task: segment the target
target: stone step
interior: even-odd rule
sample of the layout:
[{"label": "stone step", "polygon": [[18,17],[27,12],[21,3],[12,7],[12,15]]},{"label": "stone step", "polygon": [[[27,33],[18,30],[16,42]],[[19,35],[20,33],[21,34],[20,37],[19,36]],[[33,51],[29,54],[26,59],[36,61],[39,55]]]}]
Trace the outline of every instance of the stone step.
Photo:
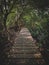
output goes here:
[{"label": "stone step", "polygon": [[4,60],[8,63],[6,64],[8,65],[12,63],[12,65],[15,64],[13,65],[17,64],[15,65],[20,64],[18,65],[28,63],[30,65],[29,63],[33,63],[31,64],[36,65],[34,64],[38,65],[36,64],[41,65],[45,65],[45,62],[43,58],[9,58],[8,60],[6,59]]},{"label": "stone step", "polygon": [[[12,48],[11,48],[10,52],[8,53],[8,56],[9,58],[35,58],[37,56],[39,57],[38,55],[39,55],[39,47],[38,47],[38,43],[36,43],[36,40],[33,39],[29,31],[27,28],[24,28],[20,31],[18,38],[15,38]],[[36,55],[35,54],[36,53]],[[38,53],[38,55],[37,54]]]},{"label": "stone step", "polygon": [[24,47],[20,46],[16,46],[18,47],[14,46],[11,48],[15,49],[19,48],[17,49],[21,48],[25,48],[29,49],[27,48],[39,49],[39,47],[38,46],[34,47],[35,46],[31,47],[33,46],[29,47],[31,46],[22,46]]},{"label": "stone step", "polygon": [[9,54],[9,56],[7,57],[12,58],[42,58],[42,55],[39,53],[33,53],[35,54],[29,53],[24,54],[26,53],[18,53],[20,54],[16,53],[18,54]]}]

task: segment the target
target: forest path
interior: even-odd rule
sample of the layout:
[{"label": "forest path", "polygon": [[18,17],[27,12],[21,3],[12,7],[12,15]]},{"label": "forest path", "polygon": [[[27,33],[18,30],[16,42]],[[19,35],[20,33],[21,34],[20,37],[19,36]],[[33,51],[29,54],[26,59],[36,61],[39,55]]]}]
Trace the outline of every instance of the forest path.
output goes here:
[{"label": "forest path", "polygon": [[34,38],[32,38],[31,34],[27,28],[22,28],[21,31],[20,31],[18,36],[16,38],[16,34],[15,36],[13,45],[9,52],[8,59],[9,57],[9,63],[7,64],[14,65],[21,65],[19,64],[23,65],[27,65],[25,64],[30,65],[44,65],[45,61],[44,63],[44,59],[43,59],[39,49],[38,44]]}]

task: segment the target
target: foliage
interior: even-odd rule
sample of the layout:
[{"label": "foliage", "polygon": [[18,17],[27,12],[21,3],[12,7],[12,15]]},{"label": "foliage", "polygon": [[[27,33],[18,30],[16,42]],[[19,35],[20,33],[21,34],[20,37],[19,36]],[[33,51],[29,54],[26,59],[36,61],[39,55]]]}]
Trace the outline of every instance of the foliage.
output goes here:
[{"label": "foliage", "polygon": [[49,8],[49,0],[30,0],[29,3],[30,5],[37,9],[43,10],[47,8]]},{"label": "foliage", "polygon": [[11,12],[8,16],[6,22],[7,28],[10,28],[8,27],[13,26],[15,21],[14,20],[17,14],[17,8],[13,8],[11,11]]},{"label": "foliage", "polygon": [[[5,41],[8,41],[8,36],[6,31],[3,32],[4,28],[4,24],[5,24],[7,28],[11,28],[10,27],[15,25],[15,26],[21,22],[21,25],[23,21],[25,25],[30,31],[33,38],[34,37],[37,41],[39,44],[38,43],[39,47],[44,47],[42,48],[46,47],[46,51],[48,49],[49,51],[49,0],[8,0],[8,3],[4,2],[4,3],[2,2],[6,0],[0,0],[0,13],[1,11],[0,16],[0,23],[1,21],[0,26],[0,35],[1,33],[0,40],[0,44],[1,42],[0,46],[1,44],[3,48],[4,46],[4,44],[8,42]],[[20,16],[16,22],[16,25],[15,22],[15,17],[21,13],[19,12],[22,12],[23,10],[23,12]],[[7,7],[8,4],[8,11],[6,10],[7,9],[2,6],[6,6],[4,5],[7,4],[6,7]],[[11,4],[11,1],[13,1],[13,4]],[[27,4],[24,4],[24,2],[27,2]],[[0,51],[2,49],[1,47]],[[49,52],[47,52],[48,53],[49,55]],[[3,33],[5,34],[2,34]]]},{"label": "foliage", "polygon": [[[42,45],[45,43],[46,45],[46,41],[45,41],[47,37],[48,34],[46,26],[48,25],[46,25],[47,23],[47,19],[45,15],[44,14],[46,11],[44,11],[44,12],[43,15],[41,10],[40,16],[38,10],[34,9],[30,9],[29,7],[29,12],[26,10],[24,11],[29,13],[23,15],[23,19],[25,23],[26,27],[28,27],[28,28],[30,31],[32,35],[39,43],[39,45],[43,44]],[[47,16],[48,16],[48,15],[47,14]]]}]

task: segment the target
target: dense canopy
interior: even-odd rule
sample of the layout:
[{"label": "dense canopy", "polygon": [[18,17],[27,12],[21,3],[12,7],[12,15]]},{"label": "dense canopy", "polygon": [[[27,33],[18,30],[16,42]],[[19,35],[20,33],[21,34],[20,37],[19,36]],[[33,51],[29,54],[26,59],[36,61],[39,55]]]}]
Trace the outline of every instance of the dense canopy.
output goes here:
[{"label": "dense canopy", "polygon": [[[49,0],[0,0],[0,50],[1,55],[0,53],[0,61],[2,57],[2,54],[6,56],[6,51],[5,51],[2,49],[6,48],[5,47],[5,44],[11,42],[10,35],[12,34],[8,34],[12,32],[11,30],[14,29],[14,31],[20,31],[23,26],[27,27],[31,33],[32,37],[36,39],[38,43],[39,47],[39,48],[43,48],[44,50],[40,52],[42,53],[44,57],[43,57],[46,61],[48,64],[49,56],[49,38],[48,40],[49,34]],[[4,51],[3,52],[4,53],[1,52],[2,50]]]}]

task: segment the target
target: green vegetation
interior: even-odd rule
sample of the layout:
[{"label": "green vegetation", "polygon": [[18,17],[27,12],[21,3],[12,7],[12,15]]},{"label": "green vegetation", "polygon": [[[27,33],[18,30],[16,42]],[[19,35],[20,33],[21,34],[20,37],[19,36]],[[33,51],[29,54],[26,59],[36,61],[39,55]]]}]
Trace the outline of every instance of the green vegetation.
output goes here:
[{"label": "green vegetation", "polygon": [[[44,54],[42,55],[45,56],[46,55],[49,61],[49,56],[48,58],[49,54],[48,56],[49,52],[48,49],[49,51],[49,1],[47,0],[8,0],[8,3],[2,0],[0,0],[0,35],[1,33],[0,40],[0,44],[2,47],[6,42],[7,44],[7,40],[9,43],[8,36],[9,38],[8,33],[8,31],[10,27],[14,27],[17,31],[17,29],[21,29],[22,24],[26,26],[24,27],[26,27],[30,30],[32,37],[36,39],[40,48],[44,48],[44,51],[40,52]],[[3,51],[3,47],[0,49],[0,52],[2,48]],[[2,6],[5,6],[5,9],[4,7]],[[16,17],[16,21],[15,19]],[[5,3],[2,3],[3,2]],[[6,8],[7,7],[7,10]]]},{"label": "green vegetation", "polygon": [[[36,38],[38,40],[38,42],[40,42],[40,43],[44,43],[44,41],[46,38],[48,33],[49,33],[47,32],[46,25],[44,24],[49,23],[47,22],[47,19],[44,14],[45,12],[43,13],[43,15],[41,15],[41,13],[42,13],[42,10],[39,16],[38,10],[35,10],[35,9],[29,9],[28,11],[27,10],[24,10],[29,13],[23,15],[23,20],[24,20],[26,27],[28,27],[33,37]],[[30,10],[30,11],[29,10]],[[29,11],[29,12],[28,11]],[[47,15],[48,16],[48,15]],[[42,17],[43,16],[43,17]],[[44,28],[45,27],[45,28]]]},{"label": "green vegetation", "polygon": [[8,16],[6,22],[7,28],[14,25],[14,20],[17,14],[17,8],[13,8],[11,11],[11,12]]}]

